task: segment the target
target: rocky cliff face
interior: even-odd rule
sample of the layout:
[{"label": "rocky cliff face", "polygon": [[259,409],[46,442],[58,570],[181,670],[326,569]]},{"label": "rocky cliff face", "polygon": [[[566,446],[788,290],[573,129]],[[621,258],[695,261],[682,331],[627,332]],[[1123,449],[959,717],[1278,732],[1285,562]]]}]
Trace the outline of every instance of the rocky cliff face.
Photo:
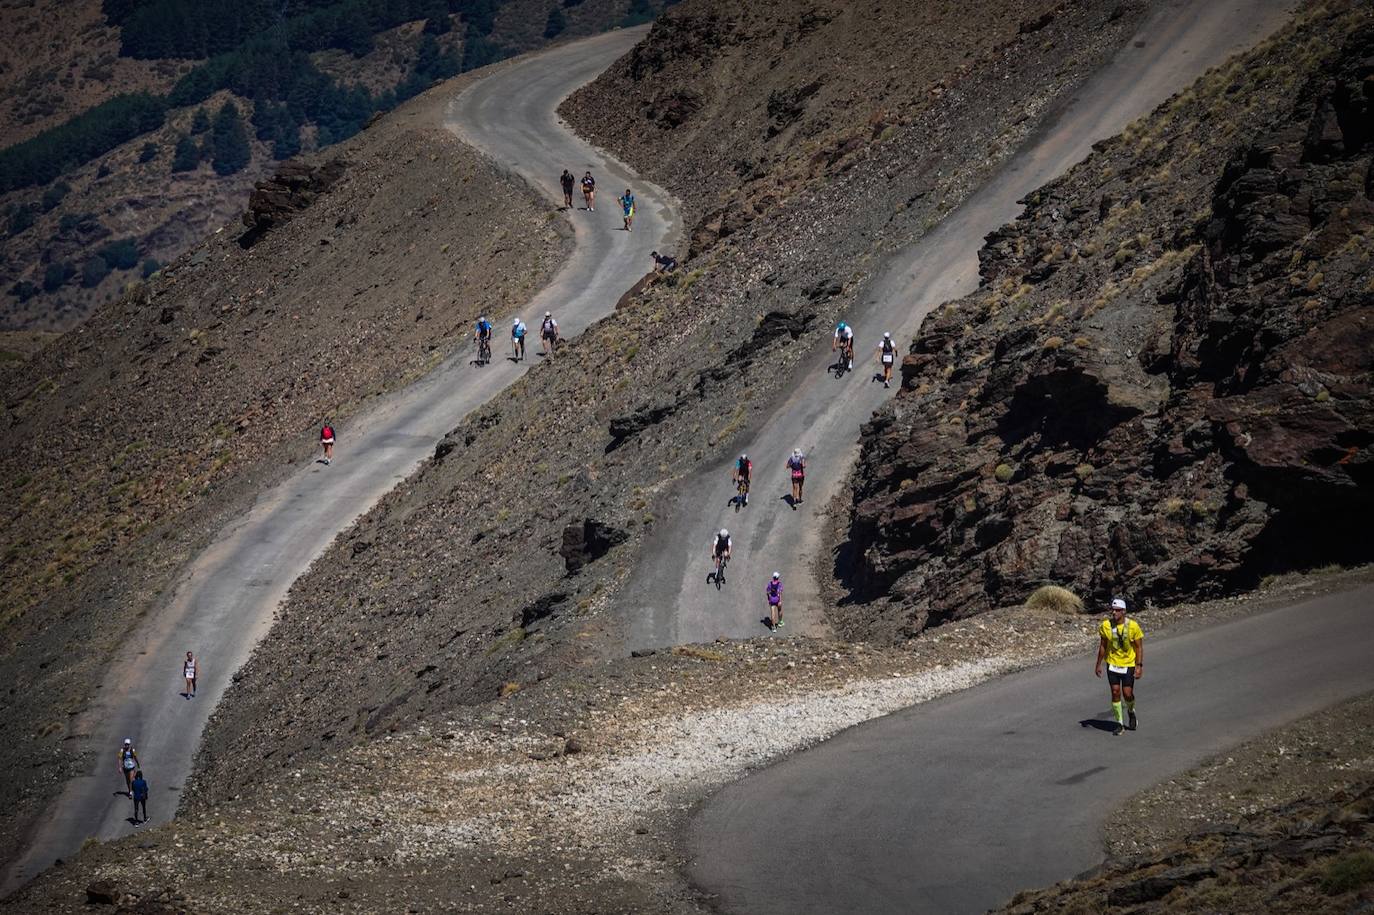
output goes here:
[{"label": "rocky cliff face", "polygon": [[1173,601],[1243,589],[1270,572],[1371,559],[1374,546],[1361,524],[1374,502],[1374,411],[1369,400],[1374,336],[1374,275],[1371,271],[1374,173],[1374,32],[1367,13],[1343,6],[1317,14],[1237,63],[1212,73],[1060,180],[1031,196],[1024,216],[987,239],[980,292],[931,316],[903,363],[903,391],[867,428],[855,487],[847,573],[859,594],[892,605],[848,620],[853,632],[901,637],[941,621],[1020,601],[1037,585],[1053,581],[1095,596],[1121,590],[1138,600]]}]

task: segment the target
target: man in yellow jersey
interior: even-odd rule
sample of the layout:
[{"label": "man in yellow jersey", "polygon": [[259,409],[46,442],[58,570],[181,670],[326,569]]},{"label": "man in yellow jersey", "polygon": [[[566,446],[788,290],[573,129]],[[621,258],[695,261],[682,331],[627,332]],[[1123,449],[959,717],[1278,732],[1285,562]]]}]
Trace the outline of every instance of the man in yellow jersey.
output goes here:
[{"label": "man in yellow jersey", "polygon": [[[1143,633],[1137,622],[1126,617],[1126,601],[1118,596],[1111,601],[1110,618],[1103,620],[1099,628],[1100,638],[1095,667],[1095,675],[1101,678],[1104,658],[1109,666],[1107,675],[1111,691],[1112,707],[1116,720],[1115,735],[1120,736],[1126,729],[1135,730],[1137,726],[1134,697],[1134,681],[1143,675]],[[1127,717],[1123,720],[1123,698]]]}]

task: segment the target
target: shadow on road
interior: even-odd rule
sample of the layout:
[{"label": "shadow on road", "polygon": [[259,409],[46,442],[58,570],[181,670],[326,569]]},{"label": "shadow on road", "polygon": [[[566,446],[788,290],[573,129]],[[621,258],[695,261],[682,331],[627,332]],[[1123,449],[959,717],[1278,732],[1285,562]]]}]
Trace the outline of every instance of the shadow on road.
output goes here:
[{"label": "shadow on road", "polygon": [[1114,732],[1118,724],[1113,717],[1106,719],[1086,719],[1079,722],[1081,727],[1088,728],[1092,728],[1106,732]]}]

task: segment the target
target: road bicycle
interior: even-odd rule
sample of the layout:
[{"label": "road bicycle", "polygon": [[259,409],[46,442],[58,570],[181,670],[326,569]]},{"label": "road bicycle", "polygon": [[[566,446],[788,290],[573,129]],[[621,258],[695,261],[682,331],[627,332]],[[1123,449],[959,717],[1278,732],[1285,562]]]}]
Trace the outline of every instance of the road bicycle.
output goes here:
[{"label": "road bicycle", "polygon": [[737,495],[734,499],[736,511],[747,504],[750,483],[748,477],[739,477],[737,480]]},{"label": "road bicycle", "polygon": [[853,348],[852,343],[841,343],[839,350],[839,360],[829,368],[834,371],[836,379],[841,377],[847,372],[851,370],[851,366],[853,359]]},{"label": "road bicycle", "polygon": [[717,554],[715,571],[711,577],[719,591],[725,580],[724,572],[728,561],[728,556],[723,553],[718,555]]},{"label": "road bicycle", "polygon": [[484,337],[479,337],[478,342],[478,363],[484,365],[490,362],[491,356],[491,349],[489,339]]}]

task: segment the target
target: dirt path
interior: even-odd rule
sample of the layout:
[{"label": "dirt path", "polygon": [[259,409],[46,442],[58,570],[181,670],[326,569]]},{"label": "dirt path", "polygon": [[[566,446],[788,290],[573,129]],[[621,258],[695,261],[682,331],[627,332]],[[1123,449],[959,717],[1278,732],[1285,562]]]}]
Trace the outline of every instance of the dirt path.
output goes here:
[{"label": "dirt path", "polygon": [[[622,232],[612,206],[590,213],[572,212],[577,247],[551,284],[522,311],[532,330],[530,361],[518,365],[501,358],[507,345],[509,317],[495,329],[496,360],[484,367],[471,366],[469,352],[456,354],[419,383],[390,396],[344,431],[332,467],[314,463],[263,496],[184,572],[166,604],[120,654],[78,731],[94,761],[89,772],[66,785],[0,888],[6,894],[91,838],[109,839],[133,830],[114,754],[124,736],[132,738],[155,792],[148,807],[153,823],[170,819],[208,717],[236,671],[271,625],[273,612],[291,585],[329,543],[433,453],[434,444],[471,412],[501,392],[536,362],[538,314],[554,309],[564,335],[572,335],[610,313],[619,297],[650,269],[649,251],[678,232],[676,208],[670,197],[588,146],[561,125],[553,111],[565,95],[592,78],[637,41],[644,30],[625,30],[567,45],[505,66],[463,92],[450,106],[445,125],[543,190],[554,194],[562,163],[606,176],[610,183],[635,186],[640,203],[634,234]],[[187,647],[193,645],[204,666],[195,699],[181,695],[180,664]]]}]

